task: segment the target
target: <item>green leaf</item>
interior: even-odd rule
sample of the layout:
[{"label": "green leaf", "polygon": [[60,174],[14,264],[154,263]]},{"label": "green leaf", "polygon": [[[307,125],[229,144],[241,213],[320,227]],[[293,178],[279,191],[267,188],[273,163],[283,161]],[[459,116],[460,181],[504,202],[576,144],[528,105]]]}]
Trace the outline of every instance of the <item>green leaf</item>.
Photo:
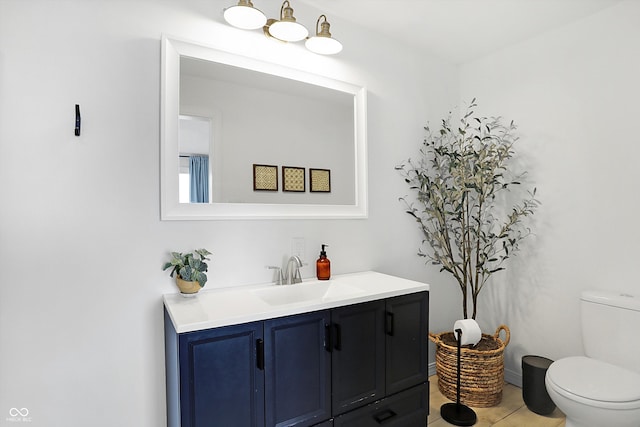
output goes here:
[{"label": "green leaf", "polygon": [[188,281],[192,281],[192,277],[193,269],[189,266],[188,265],[183,267],[178,271],[178,273],[183,280]]},{"label": "green leaf", "polygon": [[203,288],[207,281],[207,276],[202,272],[195,272],[193,276],[193,280],[199,282],[200,286]]},{"label": "green leaf", "polygon": [[199,249],[194,251],[202,258],[200,259],[208,259],[207,256],[213,254],[207,250],[203,248],[204,249]]}]

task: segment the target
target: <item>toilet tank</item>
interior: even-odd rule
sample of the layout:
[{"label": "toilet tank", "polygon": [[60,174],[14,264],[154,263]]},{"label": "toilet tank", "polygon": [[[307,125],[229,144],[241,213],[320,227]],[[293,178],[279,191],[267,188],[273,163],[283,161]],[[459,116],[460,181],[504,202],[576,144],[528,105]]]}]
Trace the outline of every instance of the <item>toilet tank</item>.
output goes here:
[{"label": "toilet tank", "polygon": [[640,295],[631,295],[623,293],[600,291],[584,291],[581,296],[581,318],[584,349],[586,356],[597,359],[640,373],[640,322]]}]

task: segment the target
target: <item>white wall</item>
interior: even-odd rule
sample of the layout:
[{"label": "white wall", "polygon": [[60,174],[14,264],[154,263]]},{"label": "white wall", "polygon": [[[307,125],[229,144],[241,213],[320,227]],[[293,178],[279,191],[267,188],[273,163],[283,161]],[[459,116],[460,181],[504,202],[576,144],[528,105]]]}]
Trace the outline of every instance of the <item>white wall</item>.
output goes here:
[{"label": "white wall", "polygon": [[[240,31],[221,24],[221,10],[231,2],[221,0],[109,1],[0,0],[0,272],[0,425],[15,425],[7,420],[10,408],[28,408],[33,426],[103,426],[128,425],[157,427],[165,424],[164,360],[161,294],[177,290],[161,266],[170,251],[205,247],[215,253],[207,288],[266,282],[271,278],[264,265],[278,263],[291,251],[291,237],[305,237],[309,266],[302,271],[305,278],[314,275],[313,264],[321,243],[327,243],[334,274],[371,269],[432,283],[432,329],[443,330],[457,317],[446,305],[458,296],[442,276],[426,268],[415,254],[421,237],[396,199],[408,191],[393,166],[417,151],[426,119],[441,117],[459,97],[457,69],[445,63],[332,19],[332,31],[346,46],[338,57],[326,58],[307,53],[302,46],[272,43],[257,32]],[[284,64],[321,72],[333,78],[366,85],[369,90],[370,219],[366,220],[163,222],[159,220],[159,116],[160,38],[162,33],[206,42],[245,54],[272,58]],[[297,5],[296,16],[310,27],[320,13]],[[80,104],[83,119],[82,136],[73,136],[75,103]],[[268,2],[262,10],[275,17],[277,5]]]},{"label": "white wall", "polygon": [[640,25],[640,2],[626,1],[560,29],[545,34],[461,67],[461,98],[464,102],[478,96],[481,111],[486,114],[502,115],[519,123],[522,138],[517,147],[538,188],[538,195],[543,204],[534,221],[536,235],[503,276],[496,275],[489,291],[484,291],[479,319],[480,325],[496,325],[504,321],[512,330],[512,342],[506,350],[507,378],[516,378],[520,373],[520,358],[526,354],[538,354],[554,359],[570,355],[582,354],[578,296],[584,289],[607,289],[638,293],[640,285],[635,269],[640,253],[638,246],[640,232],[636,224],[640,202],[638,157],[640,153],[640,142],[637,129],[640,93]]}]

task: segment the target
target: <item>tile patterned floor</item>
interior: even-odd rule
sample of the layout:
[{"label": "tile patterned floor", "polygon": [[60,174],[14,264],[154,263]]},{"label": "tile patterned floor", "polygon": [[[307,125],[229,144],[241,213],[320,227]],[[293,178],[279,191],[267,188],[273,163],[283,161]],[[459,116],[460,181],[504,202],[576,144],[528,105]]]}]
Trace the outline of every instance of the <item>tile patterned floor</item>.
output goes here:
[{"label": "tile patterned floor", "polygon": [[[511,384],[505,384],[503,391],[503,399],[500,405],[492,408],[473,408],[478,418],[475,427],[487,427],[491,426],[500,427],[565,427],[565,421],[564,414],[557,409],[548,416],[542,416],[530,411],[523,402],[521,389]],[[438,389],[436,375],[430,378],[430,415],[428,419],[428,427],[445,427],[452,426],[440,417],[440,406],[450,401],[440,393]]]}]

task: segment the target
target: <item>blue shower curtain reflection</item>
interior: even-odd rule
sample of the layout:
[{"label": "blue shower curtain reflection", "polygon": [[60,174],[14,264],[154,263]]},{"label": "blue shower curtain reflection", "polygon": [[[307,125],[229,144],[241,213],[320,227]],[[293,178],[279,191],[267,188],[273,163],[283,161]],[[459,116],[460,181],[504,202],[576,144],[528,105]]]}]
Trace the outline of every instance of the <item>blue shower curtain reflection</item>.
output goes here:
[{"label": "blue shower curtain reflection", "polygon": [[190,156],[189,161],[190,187],[190,203],[209,203],[209,185],[208,174],[209,162],[208,156]]}]

